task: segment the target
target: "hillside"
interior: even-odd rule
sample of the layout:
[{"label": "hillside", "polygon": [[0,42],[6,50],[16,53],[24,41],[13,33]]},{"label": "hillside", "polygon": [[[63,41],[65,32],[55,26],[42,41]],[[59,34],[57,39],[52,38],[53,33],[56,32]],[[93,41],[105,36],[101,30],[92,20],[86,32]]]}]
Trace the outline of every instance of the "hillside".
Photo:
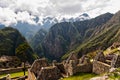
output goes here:
[{"label": "hillside", "polygon": [[74,51],[80,55],[82,54],[80,53],[84,54],[87,53],[91,51],[96,51],[94,50],[100,49],[104,50],[110,46],[115,42],[118,42],[119,44],[120,40],[120,18],[119,20],[120,16],[120,11],[114,15],[107,23],[103,25],[100,33],[99,33],[90,40],[86,42],[86,41],[78,47],[77,48],[77,49],[72,50]]},{"label": "hillside", "polygon": [[[41,44],[47,33],[47,31],[46,30],[42,28],[42,29],[39,30],[36,34],[31,40],[30,42],[29,42],[32,47],[33,48],[35,52],[39,53],[39,52],[43,52],[41,51],[43,50]],[[43,56],[43,54],[41,54],[43,53],[39,54],[39,56]]]},{"label": "hillside", "polygon": [[[89,40],[95,36],[96,36],[95,32],[98,31],[96,32],[100,33],[99,29],[103,27],[101,26],[106,23],[106,22],[110,20],[113,15],[114,14],[107,13],[102,15],[101,15],[95,18],[89,20],[73,22],[64,22],[56,24],[50,28],[49,32],[47,34],[43,39],[41,43],[37,43],[37,45],[41,45],[41,47],[34,48],[35,51],[39,53],[37,54],[43,54],[43,56],[47,57],[49,59],[54,60],[52,59],[60,60],[60,59],[64,54],[65,56],[65,53],[76,48],[77,46],[81,45],[84,41],[88,41]],[[34,37],[34,38],[38,38],[36,37],[38,36]],[[34,44],[36,44],[35,42]]]},{"label": "hillside", "polygon": [[[21,36],[21,34],[17,30],[10,27],[7,27],[0,30],[0,56],[4,55],[11,56],[16,56],[20,58],[21,60],[24,59],[24,58],[25,57],[27,61],[31,62],[36,58],[32,55],[34,55],[33,52],[32,48],[31,48],[23,36]],[[23,54],[24,52],[24,56],[24,57],[23,57],[21,57],[19,56]],[[22,49],[25,48],[26,48],[26,50]]]}]

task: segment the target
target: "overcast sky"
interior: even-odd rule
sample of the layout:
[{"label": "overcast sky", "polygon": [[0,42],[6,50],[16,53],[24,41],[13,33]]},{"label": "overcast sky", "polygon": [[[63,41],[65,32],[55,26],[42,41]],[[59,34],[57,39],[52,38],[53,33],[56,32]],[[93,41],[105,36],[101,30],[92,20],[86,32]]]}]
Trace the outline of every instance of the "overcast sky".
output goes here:
[{"label": "overcast sky", "polygon": [[120,10],[120,4],[119,6],[120,0],[0,0],[0,22],[1,24],[5,24],[7,26],[12,24],[16,24],[18,21],[27,22],[31,24],[37,24],[32,20],[36,17],[34,16],[38,16],[41,20],[43,17],[50,16],[54,16],[58,18],[61,17],[69,17],[74,16],[72,17],[79,15],[83,13],[87,13],[91,16],[89,17],[94,17],[107,12],[115,13],[116,12],[119,10]]}]

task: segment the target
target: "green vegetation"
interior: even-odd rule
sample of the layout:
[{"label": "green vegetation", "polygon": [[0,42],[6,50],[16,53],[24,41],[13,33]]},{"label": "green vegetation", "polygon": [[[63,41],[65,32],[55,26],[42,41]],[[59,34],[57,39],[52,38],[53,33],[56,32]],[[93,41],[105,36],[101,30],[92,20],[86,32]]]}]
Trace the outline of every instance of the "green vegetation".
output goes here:
[{"label": "green vegetation", "polygon": [[33,53],[34,53],[32,49],[27,42],[24,37],[20,34],[18,30],[15,29],[10,27],[5,27],[7,28],[0,29],[0,56],[4,55],[9,56],[16,56],[20,58],[22,61],[23,59],[23,57],[18,56],[21,55],[18,53],[22,53],[22,55],[24,51],[24,57],[26,57],[26,58],[28,62],[33,62],[35,60],[35,56],[34,58]]},{"label": "green vegetation", "polygon": [[119,49],[118,48],[112,49],[108,49],[110,48],[106,49],[104,52],[104,55],[115,53],[117,53],[115,54],[119,53]]},{"label": "green vegetation", "polygon": [[120,78],[120,73],[119,75],[120,71],[120,68],[117,68],[116,70],[110,73],[108,73],[110,80],[119,80]]},{"label": "green vegetation", "polygon": [[64,80],[88,80],[93,77],[98,76],[96,74],[90,73],[79,73],[75,75],[67,78],[61,79]]},{"label": "green vegetation", "polygon": [[[18,72],[14,73],[10,73],[10,77],[12,78],[24,76],[24,72]],[[8,74],[2,74],[1,76],[0,74],[0,78],[1,78],[7,75]],[[26,70],[26,75],[28,75],[28,72]]]}]

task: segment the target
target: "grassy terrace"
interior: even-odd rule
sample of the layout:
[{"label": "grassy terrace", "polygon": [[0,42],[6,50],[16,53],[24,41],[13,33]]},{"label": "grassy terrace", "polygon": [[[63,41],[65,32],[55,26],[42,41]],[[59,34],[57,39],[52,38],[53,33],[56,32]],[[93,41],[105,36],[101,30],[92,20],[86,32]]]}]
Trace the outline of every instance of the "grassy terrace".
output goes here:
[{"label": "grassy terrace", "polygon": [[90,73],[79,73],[75,75],[67,78],[61,79],[64,80],[88,80],[93,77],[98,76],[96,74]]},{"label": "grassy terrace", "polygon": [[[12,78],[24,76],[24,72],[18,72],[14,73],[11,73],[10,76]],[[8,74],[2,74],[4,75],[0,75],[0,79],[1,78],[7,75]],[[28,75],[28,72],[26,70],[26,75]]]}]

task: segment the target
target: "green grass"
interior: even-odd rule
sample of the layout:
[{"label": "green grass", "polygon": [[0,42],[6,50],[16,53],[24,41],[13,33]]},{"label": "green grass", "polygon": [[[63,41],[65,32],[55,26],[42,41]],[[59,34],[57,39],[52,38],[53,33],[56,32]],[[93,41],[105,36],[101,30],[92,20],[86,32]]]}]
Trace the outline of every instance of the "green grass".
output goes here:
[{"label": "green grass", "polygon": [[75,75],[67,78],[61,79],[62,80],[88,80],[93,77],[98,76],[96,74],[90,73],[79,73]]},{"label": "green grass", "polygon": [[104,52],[105,55],[115,53],[119,51],[118,48],[114,48],[116,49],[106,49]]},{"label": "green grass", "polygon": [[[12,78],[24,76],[24,72],[18,72],[14,73],[10,73],[10,77]],[[7,75],[8,74],[2,74],[1,76],[0,74],[0,78],[1,78]],[[26,75],[28,75],[28,72],[26,70]]]}]

